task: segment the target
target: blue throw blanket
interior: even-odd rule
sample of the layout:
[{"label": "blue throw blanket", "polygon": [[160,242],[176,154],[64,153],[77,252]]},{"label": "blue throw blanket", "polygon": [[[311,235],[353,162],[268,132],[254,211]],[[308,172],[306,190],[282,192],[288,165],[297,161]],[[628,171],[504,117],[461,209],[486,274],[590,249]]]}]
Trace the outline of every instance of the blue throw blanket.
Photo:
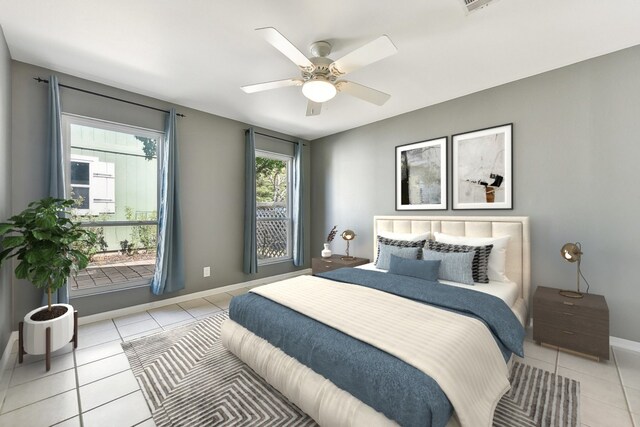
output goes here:
[{"label": "blue throw blanket", "polygon": [[[252,292],[232,299],[229,310],[230,318],[329,380],[336,385],[403,426],[445,426],[452,413],[452,407],[445,394],[433,379],[419,370],[387,353]],[[472,309],[469,297],[482,294],[413,278],[357,269],[345,269],[323,274],[326,278],[346,282],[367,282],[357,284],[408,297],[417,301],[427,302],[463,314],[481,318],[502,336],[497,342],[509,341],[508,348],[517,347],[517,333],[513,335],[506,331],[510,322],[501,318],[501,314],[491,314],[482,309]],[[453,292],[449,293],[433,287],[450,288]],[[499,304],[493,303],[492,307],[500,312]],[[471,296],[457,291],[472,292]],[[432,292],[439,296],[431,297],[427,295]],[[506,306],[502,301],[486,294]],[[489,302],[482,297],[482,304]],[[523,328],[516,319],[517,327]],[[465,351],[463,344],[459,351]],[[384,322],[384,312],[380,317]],[[508,351],[503,353],[508,359]]]}]

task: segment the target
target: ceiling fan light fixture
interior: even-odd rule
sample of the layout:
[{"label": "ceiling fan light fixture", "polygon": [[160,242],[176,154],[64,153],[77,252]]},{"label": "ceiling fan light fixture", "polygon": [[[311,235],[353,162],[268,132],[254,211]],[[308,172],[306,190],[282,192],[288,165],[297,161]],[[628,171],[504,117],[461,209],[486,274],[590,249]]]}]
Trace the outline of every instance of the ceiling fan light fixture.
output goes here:
[{"label": "ceiling fan light fixture", "polygon": [[306,81],[302,87],[302,92],[305,97],[314,102],[318,103],[322,103],[327,101],[331,99],[336,96],[337,91],[336,87],[330,82],[328,80],[315,78],[315,79]]}]

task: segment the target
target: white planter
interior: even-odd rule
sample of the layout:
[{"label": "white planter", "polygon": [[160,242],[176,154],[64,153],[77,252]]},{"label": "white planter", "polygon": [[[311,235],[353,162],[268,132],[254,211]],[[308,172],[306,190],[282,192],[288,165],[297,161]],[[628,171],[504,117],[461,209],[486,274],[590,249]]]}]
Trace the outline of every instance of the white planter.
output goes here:
[{"label": "white planter", "polygon": [[63,306],[67,307],[67,312],[58,318],[44,321],[34,321],[30,319],[32,315],[46,307],[41,307],[31,311],[24,317],[23,336],[24,343],[23,344],[25,352],[33,355],[46,353],[46,329],[51,327],[51,352],[61,348],[71,341],[74,331],[74,310],[72,306],[68,304],[53,304],[53,306]]}]

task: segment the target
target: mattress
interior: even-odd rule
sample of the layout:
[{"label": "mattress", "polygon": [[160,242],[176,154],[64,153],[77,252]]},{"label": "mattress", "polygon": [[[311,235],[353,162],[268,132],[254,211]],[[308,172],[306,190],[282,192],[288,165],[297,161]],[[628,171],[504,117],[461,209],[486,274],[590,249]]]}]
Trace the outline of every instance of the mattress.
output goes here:
[{"label": "mattress", "polygon": [[[367,426],[386,427],[399,427],[399,425],[324,378],[268,342],[231,320],[227,320],[222,326],[221,337],[224,346],[244,362],[288,399],[323,426],[342,427]],[[445,427],[460,427],[456,417],[452,416]]]},{"label": "mattress", "polygon": [[[481,283],[477,283],[472,286],[460,283],[442,280],[439,280],[439,282],[446,285],[458,287],[485,293],[499,298],[505,302],[509,307],[513,307],[520,296],[519,286],[514,282],[499,282],[491,281],[485,284]],[[387,272],[387,270],[379,269],[375,266],[374,262],[355,267],[358,268],[383,272]]]}]

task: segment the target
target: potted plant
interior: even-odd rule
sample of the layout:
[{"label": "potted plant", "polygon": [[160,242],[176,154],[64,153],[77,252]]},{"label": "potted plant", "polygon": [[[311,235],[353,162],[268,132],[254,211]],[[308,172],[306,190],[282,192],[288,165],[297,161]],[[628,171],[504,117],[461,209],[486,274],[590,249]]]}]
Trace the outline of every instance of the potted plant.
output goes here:
[{"label": "potted plant", "polygon": [[76,201],[51,198],[47,198],[33,202],[21,213],[12,217],[5,223],[0,223],[0,236],[1,240],[0,263],[9,258],[16,257],[18,261],[15,271],[17,279],[27,279],[35,286],[46,291],[48,296],[48,305],[40,307],[28,313],[20,330],[22,341],[20,351],[20,362],[24,352],[31,354],[47,354],[47,371],[49,367],[49,354],[70,342],[73,337],[76,344],[74,313],[73,307],[68,304],[51,304],[51,295],[65,284],[70,276],[88,265],[89,259],[86,253],[86,247],[92,247],[96,240],[95,234],[80,227],[79,223],[71,221],[68,217]]}]

